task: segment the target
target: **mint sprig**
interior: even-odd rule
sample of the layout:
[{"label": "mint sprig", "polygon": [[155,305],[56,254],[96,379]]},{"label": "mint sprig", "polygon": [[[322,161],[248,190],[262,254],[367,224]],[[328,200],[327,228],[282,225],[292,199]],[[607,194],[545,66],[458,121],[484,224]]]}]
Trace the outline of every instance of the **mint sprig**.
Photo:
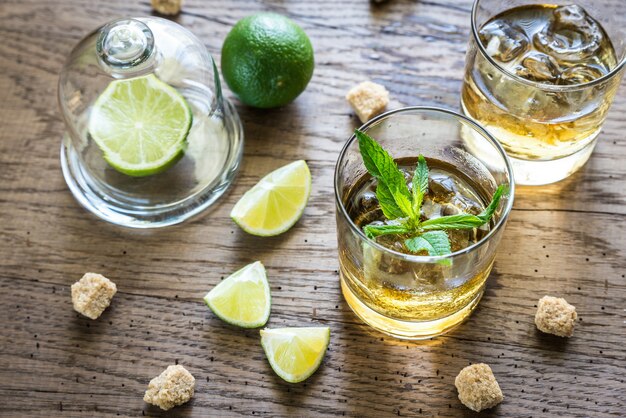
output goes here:
[{"label": "mint sprig", "polygon": [[489,205],[478,215],[464,213],[421,221],[421,209],[425,196],[428,192],[428,179],[429,173],[427,163],[423,155],[419,154],[417,165],[412,180],[412,190],[408,188],[404,176],[389,153],[367,134],[357,129],[355,133],[358,140],[360,152],[367,170],[378,181],[376,195],[384,215],[387,219],[395,222],[384,225],[367,225],[363,227],[364,234],[371,239],[384,235],[399,235],[405,237],[404,246],[411,252],[417,253],[425,251],[431,256],[439,256],[451,253],[451,246],[446,230],[476,228],[488,223],[493,216],[503,195],[509,192],[503,185],[498,186]]}]

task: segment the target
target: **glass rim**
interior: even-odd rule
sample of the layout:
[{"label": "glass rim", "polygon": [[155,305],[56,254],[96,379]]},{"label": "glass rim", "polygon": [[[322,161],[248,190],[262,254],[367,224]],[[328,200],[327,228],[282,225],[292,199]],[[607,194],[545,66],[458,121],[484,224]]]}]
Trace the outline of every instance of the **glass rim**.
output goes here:
[{"label": "glass rim", "polygon": [[409,262],[418,263],[435,263],[439,261],[449,259],[472,252],[488,242],[494,234],[502,228],[508,218],[513,205],[515,189],[515,185],[511,163],[500,143],[480,125],[471,119],[452,110],[441,107],[429,106],[409,106],[388,111],[370,120],[357,129],[366,130],[375,123],[383,119],[405,112],[432,113],[443,113],[467,124],[495,146],[499,154],[503,159],[509,179],[509,198],[507,204],[503,208],[502,215],[494,227],[490,230],[486,236],[474,244],[452,253],[440,256],[421,256],[402,253],[383,246],[367,237],[361,229],[356,226],[348,214],[339,192],[340,164],[350,146],[357,139],[354,133],[344,145],[340,153],[335,166],[334,181],[334,190],[335,200],[341,215],[346,219],[351,230],[372,246],[380,251],[392,254],[397,257]]},{"label": "glass rim", "polygon": [[626,54],[625,52],[614,68],[604,75],[596,79],[583,83],[568,85],[555,85],[532,81],[519,76],[506,69],[488,54],[479,37],[479,29],[476,24],[478,9],[478,5],[482,0],[474,0],[471,15],[471,26],[473,38],[482,56],[486,59],[499,70],[516,81],[543,90],[561,92],[579,90],[585,88],[592,87],[605,82],[611,79],[623,69],[626,63]]}]

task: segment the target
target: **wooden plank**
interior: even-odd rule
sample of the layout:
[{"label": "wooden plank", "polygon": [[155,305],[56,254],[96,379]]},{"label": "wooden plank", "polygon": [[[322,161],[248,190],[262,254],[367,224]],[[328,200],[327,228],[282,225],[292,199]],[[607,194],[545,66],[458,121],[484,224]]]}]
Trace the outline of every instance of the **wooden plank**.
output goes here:
[{"label": "wooden plank", "polygon": [[[470,321],[447,336],[422,343],[408,343],[381,336],[358,322],[342,299],[338,284],[332,176],[337,154],[357,123],[343,97],[348,88],[363,78],[384,83],[393,95],[393,106],[422,104],[457,108],[469,27],[470,1],[392,1],[378,7],[360,0],[306,2],[187,0],[184,13],[176,19],[199,36],[219,63],[220,43],[234,22],[255,10],[272,10],[289,15],[303,26],[315,45],[317,66],[310,88],[293,104],[280,110],[260,111],[237,105],[246,128],[245,156],[241,172],[231,192],[206,216],[189,224],[157,232],[137,232],[118,229],[95,220],[75,203],[60,174],[58,151],[63,130],[56,103],[56,81],[66,54],[84,34],[113,17],[150,14],[149,2],[4,0],[0,5],[0,233],[0,416],[71,416],[162,415],[141,400],[148,381],[169,364],[181,362],[198,378],[197,392],[192,402],[175,411],[182,416],[473,416],[457,400],[453,377],[470,361],[491,363],[505,394],[506,401],[486,416],[622,416],[626,407],[625,262],[626,251],[624,142],[626,97],[623,87],[618,93],[596,151],[584,169],[564,182],[547,187],[517,189],[516,201],[486,295]],[[233,329],[214,318],[200,299],[221,278],[254,259],[261,259],[268,268],[274,303],[270,326],[328,324],[332,331],[331,348],[321,369],[305,384],[287,385],[272,373],[258,343],[258,331]],[[245,235],[231,222],[227,214],[241,194],[269,170],[300,157],[308,160],[314,177],[312,198],[302,220],[286,235],[268,240]],[[109,310],[96,322],[82,318],[72,311],[68,287],[87,270],[99,271],[115,280],[120,290]],[[533,325],[534,303],[544,294],[562,295],[577,306],[580,317],[575,336],[567,341],[540,334]]]}]

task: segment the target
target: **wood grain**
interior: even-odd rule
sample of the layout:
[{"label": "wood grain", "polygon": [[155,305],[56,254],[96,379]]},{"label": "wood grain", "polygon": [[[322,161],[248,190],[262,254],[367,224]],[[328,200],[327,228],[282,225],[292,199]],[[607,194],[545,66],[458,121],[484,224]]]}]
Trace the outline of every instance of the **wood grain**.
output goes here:
[{"label": "wood grain", "polygon": [[[393,106],[424,104],[458,108],[471,5],[468,0],[390,1],[377,7],[364,0],[329,1],[186,0],[184,12],[175,20],[197,33],[218,62],[222,39],[237,20],[255,11],[270,10],[286,14],[301,24],[314,43],[317,65],[310,87],[296,102],[280,110],[260,111],[237,105],[246,130],[245,158],[236,185],[206,217],[182,226],[155,232],[137,232],[119,229],[95,220],[75,203],[62,178],[58,156],[63,126],[56,106],[56,79],[67,53],[84,34],[114,17],[150,14],[149,1],[5,0],[0,1],[0,373],[0,416],[165,416],[141,400],[149,380],[175,361],[186,366],[198,380],[194,400],[172,412],[177,416],[474,416],[457,399],[453,377],[469,362],[490,363],[505,394],[505,402],[484,416],[552,416],[583,417],[624,416],[626,409],[626,278],[626,191],[625,90],[619,90],[595,153],[581,172],[554,186],[518,189],[514,208],[484,299],[470,321],[447,336],[421,343],[408,343],[381,336],[359,322],[342,299],[338,283],[332,176],[337,153],[357,122],[342,97],[358,81],[369,79],[385,84],[393,96]],[[332,333],[330,350],[320,370],[304,384],[288,385],[272,374],[258,343],[258,330],[238,330],[217,320],[200,301],[206,291],[235,269],[258,258],[267,266],[274,304],[269,327],[328,324]],[[308,160],[314,177],[312,198],[300,223],[281,237],[266,239],[250,237],[236,228],[227,215],[242,193],[268,171],[300,157]],[[87,270],[104,273],[119,285],[112,305],[97,322],[80,317],[71,308],[69,286]],[[567,341],[538,333],[532,323],[536,300],[545,294],[561,295],[577,306],[580,318],[574,337]]]}]

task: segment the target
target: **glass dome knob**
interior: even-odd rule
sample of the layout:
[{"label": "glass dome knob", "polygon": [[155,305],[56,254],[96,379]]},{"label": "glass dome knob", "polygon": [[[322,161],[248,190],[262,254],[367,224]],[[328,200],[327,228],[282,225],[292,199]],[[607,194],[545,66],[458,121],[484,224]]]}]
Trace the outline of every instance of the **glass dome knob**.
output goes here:
[{"label": "glass dome knob", "polygon": [[96,47],[98,55],[105,64],[111,67],[119,69],[125,69],[134,67],[147,60],[151,55],[154,49],[154,35],[148,26],[144,23],[138,20],[132,19],[122,19],[111,22],[101,29]]}]

